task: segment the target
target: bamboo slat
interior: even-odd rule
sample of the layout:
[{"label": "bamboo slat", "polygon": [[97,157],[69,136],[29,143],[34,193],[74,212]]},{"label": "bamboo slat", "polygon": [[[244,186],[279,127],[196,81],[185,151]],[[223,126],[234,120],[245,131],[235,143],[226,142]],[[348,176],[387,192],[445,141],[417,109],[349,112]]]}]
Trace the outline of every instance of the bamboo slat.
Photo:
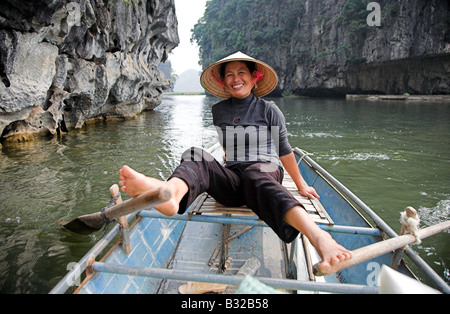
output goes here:
[{"label": "bamboo slat", "polygon": [[[222,205],[213,198],[205,193],[199,197],[193,207],[190,214],[199,215],[220,215],[224,214],[248,216],[255,215],[253,211],[245,206],[237,207],[230,207]],[[294,197],[297,200],[302,204],[313,220],[317,223],[322,224],[333,225],[333,222],[319,200],[315,199],[312,200],[304,196],[300,195],[293,181],[289,175],[285,173],[285,177],[283,181],[283,185]]]}]

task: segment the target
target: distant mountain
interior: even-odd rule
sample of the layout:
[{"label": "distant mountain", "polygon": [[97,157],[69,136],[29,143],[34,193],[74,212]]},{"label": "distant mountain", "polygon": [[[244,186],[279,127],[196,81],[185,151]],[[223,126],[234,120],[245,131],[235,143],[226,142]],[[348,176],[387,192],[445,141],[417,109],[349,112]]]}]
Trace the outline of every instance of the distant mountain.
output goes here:
[{"label": "distant mountain", "polygon": [[193,69],[191,69],[186,71],[179,75],[176,81],[174,88],[174,92],[184,93],[185,92],[203,92],[204,90],[201,85],[200,82],[200,78],[201,72]]}]

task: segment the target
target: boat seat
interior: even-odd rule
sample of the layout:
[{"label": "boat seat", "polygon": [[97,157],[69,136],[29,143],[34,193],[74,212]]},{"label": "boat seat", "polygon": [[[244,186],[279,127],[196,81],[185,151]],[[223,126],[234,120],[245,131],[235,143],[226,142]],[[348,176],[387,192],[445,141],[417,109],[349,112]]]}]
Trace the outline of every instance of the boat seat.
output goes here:
[{"label": "boat seat", "polygon": [[[190,213],[192,215],[217,215],[219,214],[249,216],[247,215],[256,215],[252,210],[245,206],[239,207],[228,207],[221,204],[212,197],[206,193],[202,193],[196,200]],[[317,223],[322,224],[333,225],[335,224],[318,199],[310,199],[304,196],[300,195],[291,177],[286,172],[283,182],[283,186],[302,204],[313,220]]]}]

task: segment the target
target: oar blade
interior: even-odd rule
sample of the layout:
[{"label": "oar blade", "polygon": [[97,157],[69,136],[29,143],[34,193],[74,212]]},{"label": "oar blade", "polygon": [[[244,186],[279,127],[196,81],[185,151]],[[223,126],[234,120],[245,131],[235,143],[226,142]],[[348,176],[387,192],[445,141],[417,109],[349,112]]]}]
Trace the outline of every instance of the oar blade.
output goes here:
[{"label": "oar blade", "polygon": [[71,231],[82,234],[89,234],[99,230],[104,226],[107,221],[111,221],[120,217],[136,212],[145,208],[152,207],[170,200],[172,196],[171,192],[166,188],[161,187],[156,189],[145,192],[135,197],[124,202],[108,208],[103,213],[99,212],[78,217],[68,223],[60,223],[62,226]]},{"label": "oar blade", "polygon": [[101,225],[93,226],[87,223],[88,222],[83,219],[83,217],[79,217],[74,219],[69,222],[59,221],[59,224],[66,229],[75,233],[85,235],[89,235],[100,230],[101,229],[103,225]]}]

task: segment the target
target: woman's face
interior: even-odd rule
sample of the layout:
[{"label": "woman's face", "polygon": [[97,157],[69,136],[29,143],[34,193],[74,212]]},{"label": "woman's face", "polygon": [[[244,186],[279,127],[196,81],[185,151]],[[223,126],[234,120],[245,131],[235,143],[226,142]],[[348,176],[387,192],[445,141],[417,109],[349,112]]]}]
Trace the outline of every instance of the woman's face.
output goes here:
[{"label": "woman's face", "polygon": [[225,68],[224,77],[223,81],[225,85],[225,89],[231,94],[233,98],[238,98],[242,99],[250,95],[255,84],[254,79],[255,79],[254,75],[250,71],[245,63],[239,61],[235,61],[227,64]]}]

